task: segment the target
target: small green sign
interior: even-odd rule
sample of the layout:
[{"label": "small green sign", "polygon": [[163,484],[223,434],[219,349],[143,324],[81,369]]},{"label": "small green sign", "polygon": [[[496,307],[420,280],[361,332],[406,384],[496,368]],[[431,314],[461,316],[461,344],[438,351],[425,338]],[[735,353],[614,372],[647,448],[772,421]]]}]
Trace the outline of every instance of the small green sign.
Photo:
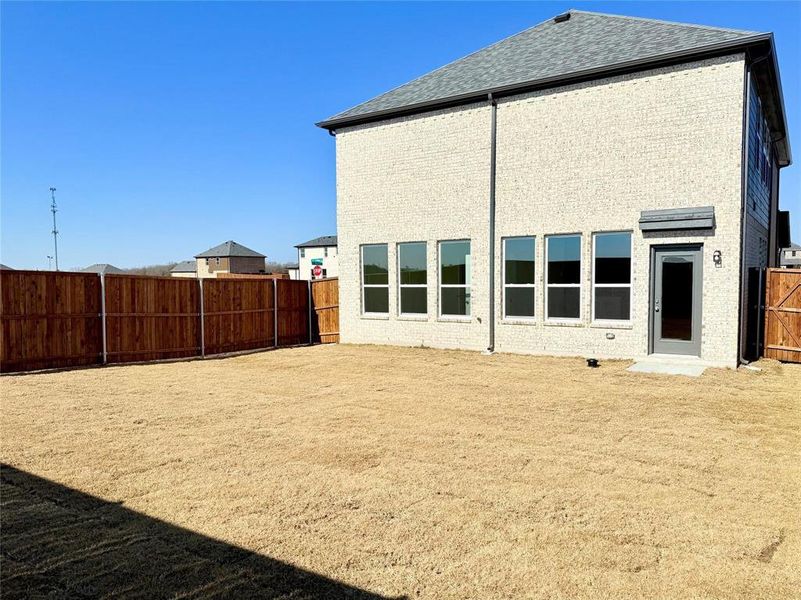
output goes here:
[{"label": "small green sign", "polygon": [[321,258],[312,258],[311,260],[311,264],[314,265],[323,265],[323,259]]}]

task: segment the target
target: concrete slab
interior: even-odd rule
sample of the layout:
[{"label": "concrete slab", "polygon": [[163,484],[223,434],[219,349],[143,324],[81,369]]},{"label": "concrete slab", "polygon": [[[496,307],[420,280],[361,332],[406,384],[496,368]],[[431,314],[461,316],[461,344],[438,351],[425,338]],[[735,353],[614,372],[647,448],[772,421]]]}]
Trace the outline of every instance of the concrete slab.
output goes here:
[{"label": "concrete slab", "polygon": [[681,375],[693,377],[698,377],[705,371],[707,367],[701,364],[680,362],[673,360],[663,361],[650,359],[638,362],[630,366],[627,370],[631,372],[664,374],[671,375]]}]

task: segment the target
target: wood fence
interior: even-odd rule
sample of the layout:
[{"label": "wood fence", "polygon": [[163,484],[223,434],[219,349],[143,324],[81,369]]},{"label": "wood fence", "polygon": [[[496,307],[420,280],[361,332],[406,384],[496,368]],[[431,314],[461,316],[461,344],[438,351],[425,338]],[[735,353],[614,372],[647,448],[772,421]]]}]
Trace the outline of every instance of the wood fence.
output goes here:
[{"label": "wood fence", "polygon": [[[336,279],[316,282],[261,278],[202,279],[73,273],[2,270],[0,274],[0,371],[8,372],[114,363],[126,363],[211,355],[246,350],[314,343],[338,341],[338,310],[330,301],[338,296]],[[324,307],[314,307],[314,297],[326,302]]]},{"label": "wood fence", "polygon": [[801,362],[801,269],[768,269],[766,283],[764,356],[788,362]]}]

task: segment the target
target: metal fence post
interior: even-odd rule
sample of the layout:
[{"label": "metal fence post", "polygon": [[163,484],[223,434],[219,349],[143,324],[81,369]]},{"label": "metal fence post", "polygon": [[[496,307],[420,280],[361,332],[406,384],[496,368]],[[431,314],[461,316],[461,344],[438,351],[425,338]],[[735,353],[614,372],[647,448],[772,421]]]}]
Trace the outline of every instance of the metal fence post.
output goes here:
[{"label": "metal fence post", "polygon": [[106,305],[105,275],[101,273],[100,275],[101,293],[101,324],[102,346],[102,364],[107,364],[107,344]]},{"label": "metal fence post", "polygon": [[272,279],[274,291],[274,347],[277,348],[278,346],[278,293],[277,295],[278,279]]},{"label": "metal fence post", "polygon": [[203,278],[199,276],[198,280],[199,284],[200,306],[200,337],[201,357],[205,358],[205,328],[204,305]]},{"label": "metal fence post", "polygon": [[307,280],[308,290],[308,325],[309,341],[309,345],[313,345],[312,328],[312,284],[311,280]]}]

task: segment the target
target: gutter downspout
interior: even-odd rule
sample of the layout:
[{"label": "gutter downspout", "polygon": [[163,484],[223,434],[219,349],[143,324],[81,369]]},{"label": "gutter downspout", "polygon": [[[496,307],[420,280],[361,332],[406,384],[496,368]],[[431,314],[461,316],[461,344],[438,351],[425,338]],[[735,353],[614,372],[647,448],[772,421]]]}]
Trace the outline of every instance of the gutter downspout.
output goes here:
[{"label": "gutter downspout", "polygon": [[745,250],[748,192],[749,144],[750,140],[749,129],[750,103],[751,71],[746,59],[744,83],[743,128],[741,179],[741,212],[740,235],[740,273],[738,291],[739,295],[737,357],[737,365],[743,363],[743,337],[744,313],[743,309],[744,299],[743,291],[745,276]]},{"label": "gutter downspout", "polygon": [[496,197],[496,151],[497,129],[497,102],[492,93],[488,93],[488,99],[491,109],[490,156],[489,207],[489,239],[488,243],[489,267],[489,284],[488,288],[489,310],[489,343],[486,351],[489,355],[494,352],[495,340],[495,259],[495,219]]}]

